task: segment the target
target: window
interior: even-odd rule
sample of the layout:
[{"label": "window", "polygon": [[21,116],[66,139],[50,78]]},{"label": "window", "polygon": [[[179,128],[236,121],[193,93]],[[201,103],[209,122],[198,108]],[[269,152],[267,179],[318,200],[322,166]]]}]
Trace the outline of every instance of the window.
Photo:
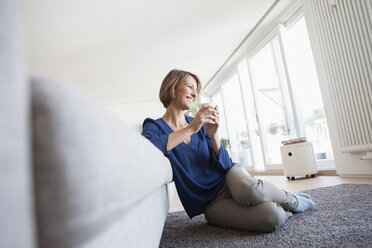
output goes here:
[{"label": "window", "polygon": [[247,61],[243,60],[238,66],[239,76],[241,84],[244,107],[245,111],[249,137],[252,157],[254,169],[258,171],[265,170],[260,135],[257,113],[252,91],[252,86],[249,74]]},{"label": "window", "polygon": [[263,38],[254,49],[248,53],[246,59],[242,60],[213,95],[211,100],[220,106],[220,137],[230,139],[231,147],[229,151],[233,161],[250,166],[254,170],[275,169],[280,168],[282,163],[280,151],[281,142],[290,138],[306,137],[313,145],[318,167],[329,168],[334,168],[333,154],[318,80],[305,21],[299,8],[287,21],[286,26],[279,24]]},{"label": "window", "polygon": [[225,109],[225,115],[227,122],[227,128],[229,136],[231,148],[231,157],[234,162],[237,162],[243,165],[251,166],[253,165],[252,160],[250,143],[248,131],[245,117],[243,104],[240,84],[238,75],[236,72],[224,86],[223,84],[222,88],[223,101]]},{"label": "window", "polygon": [[312,142],[315,154],[318,160],[329,159],[333,157],[332,149],[329,136],[327,124],[324,111],[324,107],[321,95],[316,71],[304,17],[302,17],[285,31],[285,46],[286,56],[290,80],[298,116],[301,136],[306,136],[308,140]]},{"label": "window", "polygon": [[[219,131],[218,129],[220,139],[229,139],[229,135],[228,135],[226,123],[225,118],[225,113],[222,95],[221,91],[219,91],[211,98],[212,102],[218,105],[220,118],[220,124]],[[230,149],[229,147],[225,147],[226,149],[230,151]]]},{"label": "window", "polygon": [[290,107],[287,100],[283,67],[281,63],[279,52],[278,38],[276,36],[268,43],[256,54],[249,60],[250,68],[257,111],[260,129],[259,129],[263,146],[265,165],[280,164],[281,162],[280,146],[282,141],[294,136],[293,121],[291,115]]}]

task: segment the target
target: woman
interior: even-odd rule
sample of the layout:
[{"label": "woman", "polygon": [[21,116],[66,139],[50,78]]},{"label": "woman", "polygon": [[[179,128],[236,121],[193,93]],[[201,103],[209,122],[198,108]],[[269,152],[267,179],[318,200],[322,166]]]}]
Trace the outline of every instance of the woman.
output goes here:
[{"label": "woman", "polygon": [[300,212],[314,208],[314,203],[308,194],[294,194],[280,190],[270,183],[265,181],[255,179],[240,165],[232,162],[225,148],[221,144],[217,133],[219,126],[219,114],[218,107],[205,106],[200,109],[194,118],[184,115],[185,110],[189,110],[201,90],[201,83],[197,76],[189,72],[178,70],[171,70],[164,79],[161,86],[159,96],[166,110],[165,114],[160,118],[155,120],[148,118],[144,121],[142,135],[151,141],[156,147],[160,149],[170,161],[173,171],[173,176],[179,197],[187,213],[190,218],[203,213],[209,224],[243,230],[265,232],[273,231],[295,212]]}]

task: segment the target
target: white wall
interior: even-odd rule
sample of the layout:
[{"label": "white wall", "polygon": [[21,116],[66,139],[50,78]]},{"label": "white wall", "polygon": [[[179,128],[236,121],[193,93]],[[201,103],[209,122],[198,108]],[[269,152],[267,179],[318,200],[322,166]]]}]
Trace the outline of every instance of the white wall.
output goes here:
[{"label": "white wall", "polygon": [[355,176],[359,175],[364,176],[372,176],[372,160],[360,160],[361,154],[341,153],[341,146],[338,127],[334,113],[334,109],[331,97],[328,78],[325,69],[324,63],[321,52],[319,38],[315,29],[314,18],[309,1],[311,0],[303,0],[303,8],[309,33],[311,43],[319,79],[319,82],[325,108],[325,111],[331,140],[334,154],[337,173],[342,176]]},{"label": "white wall", "polygon": [[160,101],[147,101],[143,102],[134,102],[130,103],[114,104],[106,105],[108,109],[114,113],[119,118],[129,127],[139,132],[143,131],[142,130],[142,124],[145,118],[149,117],[155,119],[159,118],[165,113],[165,109]]},{"label": "white wall", "polygon": [[[142,101],[126,103],[110,104],[106,104],[105,106],[120,119],[129,127],[139,132],[143,131],[142,130],[142,124],[145,118],[149,117],[153,119],[161,118],[164,114],[166,110],[163,106],[159,99],[158,101]],[[199,97],[199,102],[209,102],[210,98],[202,93]]]}]

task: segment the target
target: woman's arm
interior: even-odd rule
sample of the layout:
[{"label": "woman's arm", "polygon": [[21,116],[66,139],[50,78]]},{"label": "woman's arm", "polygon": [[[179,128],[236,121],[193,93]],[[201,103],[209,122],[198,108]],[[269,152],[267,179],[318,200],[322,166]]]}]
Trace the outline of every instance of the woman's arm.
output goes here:
[{"label": "woman's arm", "polygon": [[213,113],[212,111],[212,115],[214,122],[215,123],[207,123],[204,125],[207,132],[212,142],[213,149],[218,160],[219,158],[219,157],[221,149],[221,144],[218,136],[219,122],[219,110],[217,105],[214,109]]},{"label": "woman's arm", "polygon": [[194,134],[194,130],[189,126],[186,127],[170,134],[169,135],[168,137],[167,150],[168,151],[172,149],[178,145],[189,137],[193,134]]},{"label": "woman's arm", "polygon": [[196,114],[194,119],[190,125],[184,128],[170,134],[168,138],[167,151],[171,150],[189,137],[193,134],[198,132],[204,123],[215,124],[217,119],[214,114],[209,114],[211,113],[215,113],[216,111],[213,107],[204,106]]},{"label": "woman's arm", "polygon": [[219,159],[219,157],[221,149],[221,144],[217,133],[216,135],[215,135],[211,137],[210,136],[212,143],[212,145],[216,155],[217,159]]},{"label": "woman's arm", "polygon": [[209,134],[205,136],[205,137],[208,144],[208,147],[212,157],[212,161],[213,165],[221,171],[223,172],[227,172],[235,163],[232,162],[230,157],[227,151],[219,140],[218,136],[213,136],[212,134],[212,138]]}]

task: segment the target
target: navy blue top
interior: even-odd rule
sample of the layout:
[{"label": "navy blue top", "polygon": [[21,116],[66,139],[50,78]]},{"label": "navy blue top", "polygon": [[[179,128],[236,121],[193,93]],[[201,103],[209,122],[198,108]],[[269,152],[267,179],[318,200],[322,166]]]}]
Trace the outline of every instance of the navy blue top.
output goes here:
[{"label": "navy blue top", "polygon": [[[174,132],[162,118],[155,120],[148,118],[144,120],[142,135],[151,141],[169,159],[172,166],[173,176],[178,194],[187,214],[191,218],[204,212],[207,205],[213,199],[224,184],[225,179],[225,175],[230,168],[235,164],[231,160],[228,153],[221,143],[220,153],[218,160],[213,148],[211,139],[208,135],[204,126],[196,133],[191,136],[191,142],[190,146],[183,142],[167,152],[168,137],[170,133]],[[186,116],[190,124],[194,118]]]}]

